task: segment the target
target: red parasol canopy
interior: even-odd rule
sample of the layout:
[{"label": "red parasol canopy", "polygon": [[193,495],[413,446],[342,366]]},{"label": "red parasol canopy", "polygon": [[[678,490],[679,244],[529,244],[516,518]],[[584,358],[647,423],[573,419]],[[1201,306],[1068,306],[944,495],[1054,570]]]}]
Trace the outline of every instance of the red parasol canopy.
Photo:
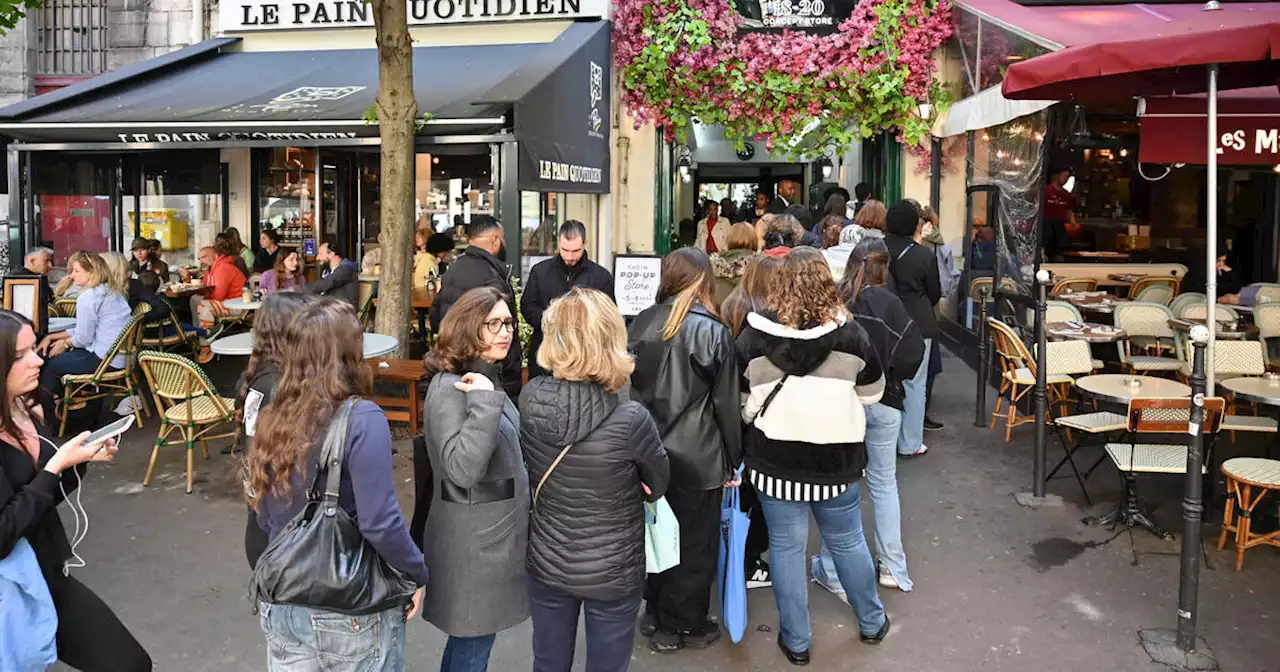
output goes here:
[{"label": "red parasol canopy", "polygon": [[1220,64],[1219,89],[1255,87],[1280,81],[1280,10],[1235,9],[1203,12],[1154,27],[1143,27],[1139,32],[1119,39],[1078,46],[1036,57],[1009,67],[1001,90],[1008,99],[1063,100],[1102,102],[1124,100],[1143,95],[1177,95],[1207,91],[1206,65]]}]

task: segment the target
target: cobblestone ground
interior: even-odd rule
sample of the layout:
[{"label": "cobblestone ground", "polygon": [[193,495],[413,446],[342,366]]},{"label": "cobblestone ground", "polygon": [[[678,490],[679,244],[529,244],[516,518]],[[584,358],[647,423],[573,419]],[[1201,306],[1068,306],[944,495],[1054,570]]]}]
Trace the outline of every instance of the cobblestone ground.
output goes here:
[{"label": "cobblestone ground", "polygon": [[[1012,494],[1030,488],[1031,427],[1020,427],[1006,446],[995,431],[973,427],[974,378],[961,362],[950,357],[937,384],[934,415],[948,427],[928,435],[929,455],[900,465],[904,536],[916,592],[883,594],[894,626],[882,647],[861,646],[848,606],[815,586],[810,596],[814,627],[813,670],[1004,671],[1157,670],[1137,645],[1139,628],[1173,626],[1178,576],[1177,557],[1143,554],[1135,567],[1126,535],[1104,544],[1110,534],[1080,525],[1082,515],[1103,510],[1117,498],[1117,477],[1107,465],[1089,482],[1095,505],[1084,508],[1074,481],[1055,481],[1049,488],[1067,498],[1065,507],[1032,511],[1018,507]],[[82,495],[93,525],[79,551],[89,564],[76,575],[102,594],[152,653],[158,670],[187,672],[265,669],[263,639],[244,595],[248,576],[243,551],[244,508],[233,475],[234,461],[213,451],[212,460],[197,459],[198,480],[194,494],[184,494],[184,458],[176,448],[162,453],[152,486],[140,486],[157,422],[130,433],[116,464],[91,470]],[[1213,569],[1202,572],[1200,627],[1226,671],[1247,672],[1280,671],[1280,551],[1269,547],[1249,551],[1243,573],[1234,572],[1232,554],[1214,549],[1218,517],[1205,527]],[[789,667],[776,648],[777,615],[770,589],[750,591],[750,627],[744,642],[666,656],[651,653],[640,639],[633,654],[635,670],[781,670]],[[409,670],[437,670],[444,636],[420,619],[409,626],[407,652]],[[528,623],[499,635],[490,670],[501,672],[531,668]],[[1170,477],[1144,482],[1143,496],[1167,529],[1178,529],[1180,479]],[[395,458],[400,495],[408,513],[412,474],[407,440]],[[1141,533],[1134,536],[1141,552],[1177,553],[1178,546]],[[222,383],[234,380],[239,361],[220,363],[214,377]],[[1232,449],[1260,455],[1257,440]]]}]

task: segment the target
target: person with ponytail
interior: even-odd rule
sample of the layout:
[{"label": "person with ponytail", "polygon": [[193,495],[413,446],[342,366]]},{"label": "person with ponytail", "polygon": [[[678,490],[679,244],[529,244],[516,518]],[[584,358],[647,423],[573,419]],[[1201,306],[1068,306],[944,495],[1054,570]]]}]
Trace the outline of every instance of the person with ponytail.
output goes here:
[{"label": "person with ponytail", "polygon": [[742,460],[739,381],[733,337],[720,318],[714,298],[714,274],[708,255],[698,248],[682,248],[668,255],[662,262],[662,277],[654,305],[637,316],[629,331],[628,347],[635,357],[631,398],[643,403],[655,419],[670,461],[670,484],[666,497],[680,525],[680,564],[664,573],[650,575],[646,594],[647,606],[640,633],[652,637],[650,648],[662,654],[685,648],[706,648],[720,639],[719,627],[707,618],[717,562],[721,495],[723,486],[737,484],[735,474]]}]

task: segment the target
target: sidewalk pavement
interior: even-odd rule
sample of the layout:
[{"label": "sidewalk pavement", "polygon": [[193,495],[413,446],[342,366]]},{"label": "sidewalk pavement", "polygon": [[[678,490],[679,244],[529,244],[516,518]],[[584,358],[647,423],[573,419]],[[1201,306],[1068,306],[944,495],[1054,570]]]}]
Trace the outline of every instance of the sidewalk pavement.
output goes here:
[{"label": "sidewalk pavement", "polygon": [[[973,427],[974,377],[960,361],[948,356],[935,390],[933,416],[947,424],[944,431],[928,433],[929,455],[900,463],[904,538],[915,592],[881,591],[894,627],[881,647],[862,646],[847,605],[814,585],[810,594],[814,636],[812,670],[1044,672],[1159,671],[1138,646],[1139,628],[1174,627],[1179,558],[1145,554],[1134,567],[1127,534],[1101,545],[1111,534],[1080,525],[1079,489],[1073,479],[1052,482],[1049,490],[1067,498],[1066,507],[1028,510],[1016,504],[1012,494],[1030,489],[1032,426],[1018,428],[1010,445],[1001,443],[1003,432]],[[100,593],[153,655],[157,670],[187,672],[265,670],[265,646],[245,595],[249,573],[243,554],[244,509],[232,459],[215,453],[209,461],[198,458],[195,494],[184,494],[185,461],[179,448],[163,451],[151,487],[141,487],[157,424],[154,418],[128,435],[115,464],[92,467],[82,492],[93,525],[79,551],[89,565],[75,575]],[[1243,573],[1234,572],[1233,553],[1216,551],[1218,517],[1204,532],[1214,569],[1201,572],[1200,631],[1228,672],[1280,671],[1280,551],[1266,547],[1249,551]],[[650,652],[642,638],[637,638],[633,668],[638,671],[691,670],[706,672],[789,669],[775,644],[778,622],[770,589],[750,590],[748,633],[740,645],[724,640],[710,650],[662,656]],[[445,636],[419,619],[410,625],[407,640],[407,670],[437,670]],[[528,622],[498,636],[490,668],[495,672],[529,670],[531,629]],[[1166,529],[1178,530],[1180,478],[1155,478],[1142,494]],[[1104,465],[1089,483],[1096,513],[1116,501],[1118,480],[1113,469]],[[407,514],[411,506],[411,450],[404,440],[395,459],[398,488]],[[1139,550],[1177,553],[1179,545],[1136,532]],[[580,634],[576,669],[582,669],[585,648]],[[1050,444],[1051,464],[1061,449]],[[815,525],[810,548],[818,548]]]}]

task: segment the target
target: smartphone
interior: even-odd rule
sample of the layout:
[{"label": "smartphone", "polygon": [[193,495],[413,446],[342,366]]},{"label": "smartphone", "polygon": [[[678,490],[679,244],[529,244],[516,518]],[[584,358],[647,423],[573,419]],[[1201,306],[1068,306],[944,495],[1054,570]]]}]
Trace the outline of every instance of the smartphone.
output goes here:
[{"label": "smartphone", "polygon": [[109,424],[95,431],[85,440],[84,445],[91,445],[118,436],[123,433],[133,425],[135,421],[134,415],[129,415],[115,422]]}]

